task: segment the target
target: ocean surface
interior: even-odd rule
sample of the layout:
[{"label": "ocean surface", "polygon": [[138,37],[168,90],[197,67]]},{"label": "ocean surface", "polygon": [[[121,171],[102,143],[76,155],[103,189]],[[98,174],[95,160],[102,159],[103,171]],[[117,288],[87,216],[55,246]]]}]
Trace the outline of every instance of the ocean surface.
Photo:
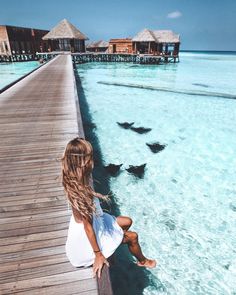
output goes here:
[{"label": "ocean surface", "polygon": [[[126,267],[115,266],[112,276],[115,294],[123,295],[128,294],[212,295],[236,295],[236,159],[235,155],[236,139],[236,55],[193,53],[181,53],[179,64],[158,65],[137,65],[129,63],[93,63],[78,65],[77,70],[81,81],[80,94],[82,109],[86,103],[90,121],[85,124],[88,133],[93,132],[100,150],[103,165],[114,164],[121,164],[120,173],[115,177],[107,177],[107,183],[114,196],[119,214],[129,216],[134,220],[131,229],[139,233],[139,240],[145,255],[158,260],[158,268],[151,270],[140,270],[132,261],[127,264],[120,251],[117,260]],[[116,122],[134,122],[133,127],[151,128],[150,132],[141,135],[130,129],[121,128]],[[144,176],[140,178],[127,172],[129,165],[140,165],[146,163]],[[157,142],[165,147],[159,153],[153,153],[147,145]]]},{"label": "ocean surface", "polygon": [[5,63],[0,63],[0,89],[12,82],[18,79],[34,69],[39,66],[39,62],[37,61],[30,61],[29,62],[25,62]]}]

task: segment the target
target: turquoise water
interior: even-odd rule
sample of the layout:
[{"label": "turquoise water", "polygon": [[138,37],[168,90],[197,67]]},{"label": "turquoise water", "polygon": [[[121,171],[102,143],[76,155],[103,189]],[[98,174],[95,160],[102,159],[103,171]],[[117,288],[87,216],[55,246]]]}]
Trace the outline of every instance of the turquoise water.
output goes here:
[{"label": "turquoise water", "polygon": [[[94,63],[79,65],[78,71],[93,121],[96,125],[96,133],[101,148],[104,164],[123,164],[120,175],[110,178],[109,183],[122,215],[132,216],[133,222],[132,229],[138,232],[141,245],[145,254],[149,257],[158,259],[159,266],[146,274],[152,278],[151,283],[142,290],[143,294],[169,294],[173,295],[208,294],[217,295],[236,294],[236,169],[235,149],[236,143],[236,100],[228,98],[236,96],[236,55],[217,55],[182,53],[179,64],[157,66]],[[134,122],[135,127],[145,126],[152,129],[149,133],[141,134],[120,128],[116,122],[126,122]],[[139,165],[147,163],[143,179],[136,178],[125,170],[130,165]],[[163,151],[154,154],[145,144],[156,142],[167,145]],[[114,87],[113,83],[126,85]],[[157,90],[145,89],[146,85]],[[216,97],[215,93],[222,94],[222,97]],[[187,94],[191,90],[195,95]],[[166,88],[160,92],[158,88]],[[205,96],[197,94],[202,92]]]},{"label": "turquoise water", "polygon": [[18,79],[22,76],[26,74],[34,69],[39,66],[39,62],[35,61],[31,61],[29,62],[25,62],[5,63],[0,63],[0,89],[12,82]]}]

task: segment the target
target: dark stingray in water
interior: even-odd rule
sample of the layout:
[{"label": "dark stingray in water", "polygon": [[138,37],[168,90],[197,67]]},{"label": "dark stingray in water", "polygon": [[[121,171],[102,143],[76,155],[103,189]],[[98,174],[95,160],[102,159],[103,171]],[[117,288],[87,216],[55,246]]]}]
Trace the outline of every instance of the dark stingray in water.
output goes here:
[{"label": "dark stingray in water", "polygon": [[117,124],[121,127],[125,129],[130,129],[131,127],[134,123],[134,122],[129,123],[127,122],[122,122],[124,123],[117,122]]},{"label": "dark stingray in water", "polygon": [[137,127],[131,127],[130,129],[140,134],[143,134],[151,131],[152,129],[151,128]]},{"label": "dark stingray in water", "polygon": [[120,167],[124,164],[115,165],[117,164],[110,164],[106,166],[104,166],[104,167],[108,173],[112,176],[116,176],[120,170]]},{"label": "dark stingray in water", "polygon": [[126,169],[128,172],[140,178],[142,178],[144,174],[146,163],[138,166],[135,166],[129,165],[129,168]]},{"label": "dark stingray in water", "polygon": [[157,153],[163,150],[166,146],[167,145],[163,145],[157,142],[153,143],[146,143],[146,144],[150,149],[153,153]]}]

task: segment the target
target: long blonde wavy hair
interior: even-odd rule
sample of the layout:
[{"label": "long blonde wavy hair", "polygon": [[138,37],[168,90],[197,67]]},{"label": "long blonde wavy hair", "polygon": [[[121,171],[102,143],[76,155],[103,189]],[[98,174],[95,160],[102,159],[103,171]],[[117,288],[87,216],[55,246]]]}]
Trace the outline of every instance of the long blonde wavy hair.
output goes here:
[{"label": "long blonde wavy hair", "polygon": [[103,195],[99,193],[95,192],[91,185],[91,174],[94,166],[93,155],[93,149],[90,143],[84,139],[77,137],[70,141],[67,145],[64,152],[62,159],[62,182],[68,201],[74,209],[75,208],[84,218],[92,218],[92,216],[95,211],[94,196],[99,198],[107,201],[109,200],[108,196]]}]

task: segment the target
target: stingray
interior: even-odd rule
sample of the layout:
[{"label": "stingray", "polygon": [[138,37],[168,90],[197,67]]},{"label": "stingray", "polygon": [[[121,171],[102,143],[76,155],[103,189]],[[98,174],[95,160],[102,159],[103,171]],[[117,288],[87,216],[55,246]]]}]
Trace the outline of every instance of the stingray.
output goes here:
[{"label": "stingray", "polygon": [[150,132],[152,129],[151,128],[139,127],[131,127],[130,129],[140,134],[142,134]]},{"label": "stingray", "polygon": [[144,174],[145,170],[146,163],[138,166],[135,166],[129,165],[129,168],[126,169],[128,172],[140,178],[142,178]]},{"label": "stingray", "polygon": [[157,142],[153,143],[146,143],[146,144],[150,149],[153,153],[157,153],[163,150],[166,146],[167,145],[163,145]]},{"label": "stingray", "polygon": [[124,123],[117,122],[117,124],[121,127],[125,129],[130,129],[131,127],[134,123],[134,122],[129,123],[127,122],[122,122]]},{"label": "stingray", "polygon": [[120,167],[124,164],[115,165],[117,164],[110,164],[106,166],[104,166],[104,167],[108,173],[112,176],[117,176],[118,172],[120,172]]}]

